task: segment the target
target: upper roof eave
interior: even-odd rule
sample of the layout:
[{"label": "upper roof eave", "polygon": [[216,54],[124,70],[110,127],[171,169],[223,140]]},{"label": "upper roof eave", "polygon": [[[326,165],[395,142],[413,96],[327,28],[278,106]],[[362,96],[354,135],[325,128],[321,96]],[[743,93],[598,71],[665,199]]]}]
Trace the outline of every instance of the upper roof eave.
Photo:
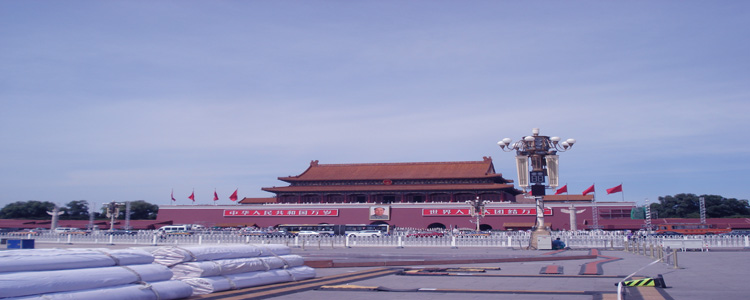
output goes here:
[{"label": "upper roof eave", "polygon": [[386,192],[390,191],[397,192],[420,191],[449,191],[472,190],[504,190],[512,194],[519,191],[515,190],[512,184],[501,184],[496,183],[492,184],[462,184],[440,185],[369,185],[358,186],[342,185],[333,186],[329,185],[323,186],[292,186],[280,187],[262,188],[262,190],[273,193],[284,192],[296,192],[294,193],[315,192]]},{"label": "upper roof eave", "polygon": [[354,179],[350,178],[328,179],[305,179],[297,177],[278,177],[279,180],[287,182],[293,182],[316,181],[331,181],[354,180],[358,181],[371,180],[383,180],[387,179],[392,180],[414,180],[423,179],[427,180],[432,179],[479,179],[496,178],[500,178],[507,182],[515,182],[510,179],[506,179],[500,174],[494,174],[490,176],[454,176],[436,177],[438,176],[430,177],[397,177],[399,176],[383,177],[359,178]]},{"label": "upper roof eave", "polygon": [[319,164],[317,160],[312,161],[310,165],[302,174],[295,176],[278,177],[279,180],[287,182],[312,181],[364,180],[374,180],[427,179],[444,179],[465,178],[469,179],[488,178],[499,178],[506,182],[513,182],[505,178],[500,174],[496,173],[490,157],[484,157],[482,161],[434,162],[388,163],[331,164]]}]

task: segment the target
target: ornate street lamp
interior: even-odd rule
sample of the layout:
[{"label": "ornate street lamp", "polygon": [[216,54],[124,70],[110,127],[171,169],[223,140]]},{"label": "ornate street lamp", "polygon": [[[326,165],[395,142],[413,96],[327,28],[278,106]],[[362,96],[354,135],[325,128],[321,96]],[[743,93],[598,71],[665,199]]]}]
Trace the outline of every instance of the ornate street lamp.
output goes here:
[{"label": "ornate street lamp", "polygon": [[59,205],[55,204],[53,210],[54,211],[47,211],[47,214],[51,215],[52,217],[51,221],[50,230],[53,230],[58,227],[58,222],[59,216],[65,213],[65,211],[60,211]]},{"label": "ornate street lamp", "polygon": [[103,207],[106,211],[106,215],[111,218],[110,219],[110,226],[109,231],[112,232],[114,231],[114,225],[120,211],[120,206],[124,204],[113,201],[112,202],[103,204]]},{"label": "ornate street lamp", "polygon": [[[508,152],[516,151],[516,162],[518,178],[518,185],[526,191],[531,186],[531,191],[536,203],[536,217],[537,215],[536,227],[532,234],[530,244],[532,248],[538,249],[537,241],[539,236],[550,236],[550,232],[544,227],[544,211],[543,198],[546,188],[555,189],[559,184],[558,162],[559,158],[556,152],[564,152],[570,149],[576,141],[572,138],[562,142],[560,138],[555,136],[551,137],[539,135],[539,128],[532,128],[532,136],[524,136],[521,140],[514,142],[509,138],[505,138],[497,143],[503,151]],[[549,180],[545,180],[548,176]]]},{"label": "ornate street lamp", "polygon": [[476,231],[480,231],[480,221],[485,215],[485,205],[491,202],[488,200],[481,200],[477,196],[475,200],[469,200],[465,201],[470,207],[470,215],[476,219],[476,221],[472,220],[469,221],[476,224]]}]

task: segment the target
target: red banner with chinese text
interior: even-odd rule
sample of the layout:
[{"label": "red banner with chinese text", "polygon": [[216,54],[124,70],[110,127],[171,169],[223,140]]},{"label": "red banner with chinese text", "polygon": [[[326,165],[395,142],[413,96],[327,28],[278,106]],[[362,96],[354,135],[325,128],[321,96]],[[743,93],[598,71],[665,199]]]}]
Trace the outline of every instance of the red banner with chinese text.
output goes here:
[{"label": "red banner with chinese text", "polygon": [[[536,215],[536,208],[503,208],[501,209],[485,209],[484,211],[486,216],[494,216],[505,215],[509,216],[518,215]],[[471,209],[467,208],[459,209],[442,209],[426,208],[422,210],[422,216],[471,216]],[[544,215],[552,215],[552,208],[544,208]]]},{"label": "red banner with chinese text", "polygon": [[270,210],[272,209],[263,210],[241,209],[228,209],[223,212],[223,217],[247,217],[245,216],[261,217],[265,216],[270,217],[280,217],[284,216],[295,217],[307,217],[334,216],[338,216],[338,209],[278,209]]}]

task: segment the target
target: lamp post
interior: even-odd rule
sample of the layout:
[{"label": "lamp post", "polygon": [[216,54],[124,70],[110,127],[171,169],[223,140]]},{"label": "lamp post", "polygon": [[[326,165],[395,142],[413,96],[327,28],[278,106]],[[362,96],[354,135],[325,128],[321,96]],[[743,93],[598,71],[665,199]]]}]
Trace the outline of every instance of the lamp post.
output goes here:
[{"label": "lamp post", "polygon": [[[485,205],[491,201],[485,200],[481,200],[477,196],[475,200],[467,200],[466,202],[470,207],[470,215],[476,219],[475,224],[476,222],[476,231],[480,231],[480,219],[485,216]],[[473,223],[475,221],[469,220]]]},{"label": "lamp post", "polygon": [[110,217],[110,226],[109,231],[112,232],[114,231],[114,225],[120,210],[120,205],[122,205],[122,203],[117,203],[119,202],[112,201],[112,202],[103,204],[106,211],[107,216]]},{"label": "lamp post", "polygon": [[523,137],[518,141],[514,142],[509,138],[505,138],[497,143],[500,148],[505,152],[509,152],[516,151],[516,162],[518,178],[518,185],[526,191],[530,186],[536,205],[536,227],[531,236],[530,247],[538,250],[538,245],[537,241],[539,236],[550,236],[550,232],[544,227],[544,209],[543,198],[546,188],[556,188],[559,183],[558,163],[559,159],[557,152],[564,152],[570,149],[576,141],[572,138],[561,142],[560,138],[555,136],[551,137],[539,135],[539,128],[532,128],[532,135]]},{"label": "lamp post", "polygon": [[53,210],[54,211],[47,211],[47,214],[51,215],[52,217],[51,221],[50,230],[54,230],[57,226],[58,224],[59,216],[65,213],[65,211],[60,211],[59,205],[55,204]]}]

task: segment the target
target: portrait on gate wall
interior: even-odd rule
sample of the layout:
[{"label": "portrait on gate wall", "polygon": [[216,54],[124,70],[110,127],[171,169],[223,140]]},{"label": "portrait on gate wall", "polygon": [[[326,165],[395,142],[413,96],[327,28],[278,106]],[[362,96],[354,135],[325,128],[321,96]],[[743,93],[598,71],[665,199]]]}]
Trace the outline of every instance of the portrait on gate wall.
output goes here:
[{"label": "portrait on gate wall", "polygon": [[390,220],[390,206],[379,205],[377,206],[371,206],[369,211],[370,215],[369,220]]}]

